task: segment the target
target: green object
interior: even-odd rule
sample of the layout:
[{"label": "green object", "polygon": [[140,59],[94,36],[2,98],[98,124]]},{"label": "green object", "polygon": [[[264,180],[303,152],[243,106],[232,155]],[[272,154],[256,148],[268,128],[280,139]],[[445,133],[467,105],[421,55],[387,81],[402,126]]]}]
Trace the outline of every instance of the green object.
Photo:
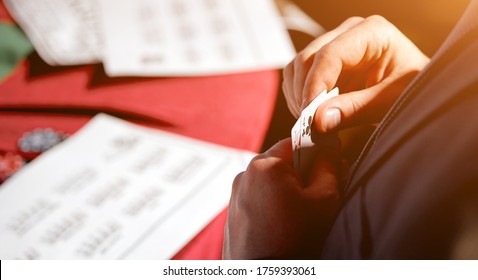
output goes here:
[{"label": "green object", "polygon": [[13,71],[18,64],[20,62],[28,55],[33,51],[33,47],[29,40],[26,36],[17,26],[7,23],[0,23],[0,81],[4,79],[9,73]]}]

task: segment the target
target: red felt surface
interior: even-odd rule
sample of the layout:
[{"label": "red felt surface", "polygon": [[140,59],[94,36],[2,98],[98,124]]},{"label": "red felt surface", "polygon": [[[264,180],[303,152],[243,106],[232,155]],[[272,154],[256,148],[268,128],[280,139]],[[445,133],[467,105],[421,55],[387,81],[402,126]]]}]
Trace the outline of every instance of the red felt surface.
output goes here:
[{"label": "red felt surface", "polygon": [[13,20],[5,6],[5,5],[2,0],[1,2],[0,0],[0,22],[13,22]]},{"label": "red felt surface", "polygon": [[178,260],[195,260],[199,259],[204,260],[212,260],[221,259],[222,253],[222,248],[224,228],[225,223],[227,219],[227,209],[224,209],[217,217],[210,222],[208,226],[204,228],[201,232],[173,257],[173,259]]},{"label": "red felt surface", "polygon": [[[16,140],[23,132],[31,129],[33,125],[50,126],[69,132],[74,131],[80,127],[78,117],[86,118],[100,112],[105,112],[154,127],[158,127],[172,132],[231,147],[253,151],[258,151],[262,144],[272,113],[277,93],[278,72],[274,70],[231,75],[185,78],[129,79],[125,81],[113,80],[91,85],[95,67],[91,66],[80,67],[41,76],[30,76],[30,62],[26,61],[0,84],[0,111],[3,117],[1,124],[3,128],[10,127],[0,131],[0,151],[13,151],[16,146]],[[74,125],[64,124],[71,118],[75,119]],[[55,118],[56,114],[62,118]]]}]

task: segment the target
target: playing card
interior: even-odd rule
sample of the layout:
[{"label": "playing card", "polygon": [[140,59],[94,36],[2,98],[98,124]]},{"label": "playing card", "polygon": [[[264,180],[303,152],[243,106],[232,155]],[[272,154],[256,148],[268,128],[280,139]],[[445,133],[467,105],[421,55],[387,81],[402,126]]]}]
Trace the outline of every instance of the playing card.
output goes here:
[{"label": "playing card", "polygon": [[329,92],[325,90],[314,99],[302,112],[299,118],[293,127],[291,132],[294,167],[299,172],[300,176],[304,179],[310,166],[310,162],[314,158],[315,152],[315,145],[320,137],[313,127],[314,116],[317,109],[322,103],[331,98],[339,95],[338,88],[335,88]]},{"label": "playing card", "polygon": [[299,166],[298,165],[300,160],[299,155],[299,150],[301,146],[300,127],[300,117],[299,120],[296,122],[291,131],[292,146],[293,156],[294,167],[298,170],[299,170]]}]

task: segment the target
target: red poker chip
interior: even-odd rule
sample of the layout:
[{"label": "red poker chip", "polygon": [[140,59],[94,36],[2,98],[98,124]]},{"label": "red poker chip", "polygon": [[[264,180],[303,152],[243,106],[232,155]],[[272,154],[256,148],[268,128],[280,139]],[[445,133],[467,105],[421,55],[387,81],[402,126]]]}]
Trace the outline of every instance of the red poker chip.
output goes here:
[{"label": "red poker chip", "polygon": [[25,165],[25,162],[21,156],[12,153],[8,153],[4,155],[0,155],[0,184],[2,183],[10,177],[21,168]]}]

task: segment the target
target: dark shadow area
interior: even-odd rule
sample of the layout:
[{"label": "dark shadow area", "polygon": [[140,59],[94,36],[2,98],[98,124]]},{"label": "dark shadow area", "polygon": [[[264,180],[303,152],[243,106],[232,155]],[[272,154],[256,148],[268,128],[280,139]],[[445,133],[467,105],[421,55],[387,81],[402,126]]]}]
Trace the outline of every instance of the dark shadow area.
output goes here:
[{"label": "dark shadow area", "polygon": [[118,77],[109,77],[105,72],[103,64],[99,64],[94,66],[93,73],[88,86],[89,89],[105,86],[115,86],[125,84],[130,84],[147,81],[161,79],[163,80],[168,79],[174,79],[171,77],[130,77],[126,76]]},{"label": "dark shadow area", "polygon": [[62,73],[63,72],[85,67],[84,65],[76,66],[52,66],[48,64],[40,57],[36,51],[30,54],[27,59],[29,66],[27,79],[33,79],[40,78],[46,76]]},{"label": "dark shadow area", "polygon": [[88,116],[92,117],[98,114],[103,113],[119,118],[135,122],[146,123],[153,123],[158,126],[167,127],[175,127],[172,123],[167,122],[163,120],[158,120],[144,115],[140,115],[136,113],[121,112],[117,110],[109,110],[103,109],[99,110],[87,108],[60,108],[49,107],[45,108],[31,107],[22,107],[20,108],[12,107],[10,108],[2,108],[0,112],[7,112],[26,114],[43,114],[56,115],[60,117],[65,115]]},{"label": "dark shadow area", "polygon": [[[265,139],[262,147],[260,152],[264,152],[279,141],[286,138],[290,137],[291,130],[296,120],[292,115],[289,110],[281,87],[282,83],[282,79],[281,77],[278,95],[275,107],[270,126]],[[296,50],[300,50],[304,48],[313,38],[303,33],[295,31],[289,31],[289,33],[296,49]],[[282,71],[280,76],[282,77]]]},{"label": "dark shadow area", "polygon": [[287,138],[291,136],[291,129],[294,124],[296,120],[289,111],[285,98],[281,90],[279,91],[274,111],[270,125],[265,139],[262,147],[261,152],[268,150],[272,146],[281,140]]}]

